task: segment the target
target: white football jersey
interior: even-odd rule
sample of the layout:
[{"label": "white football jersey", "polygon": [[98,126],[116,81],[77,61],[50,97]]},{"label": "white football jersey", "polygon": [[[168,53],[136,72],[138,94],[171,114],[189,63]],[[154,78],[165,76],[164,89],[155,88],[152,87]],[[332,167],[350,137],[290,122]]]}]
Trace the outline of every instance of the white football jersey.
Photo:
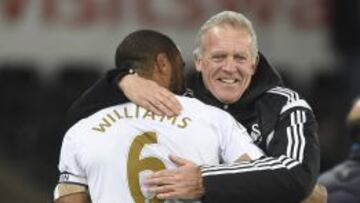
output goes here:
[{"label": "white football jersey", "polygon": [[[206,164],[232,163],[245,153],[252,159],[256,159],[263,155],[262,151],[254,145],[245,128],[241,125],[229,114],[217,108],[205,104],[196,99],[183,97],[178,97],[183,109],[180,115],[174,117],[158,116],[132,103],[127,103],[106,108],[80,121],[70,128],[65,135],[62,146],[59,165],[60,175],[59,183],[73,183],[87,186],[93,203],[133,203],[152,202],[153,195],[147,192],[143,182],[147,175],[158,170],[177,167],[168,159],[169,155],[176,155],[190,160],[199,165]],[[175,202],[182,202],[175,200],[167,200],[166,203]]]}]

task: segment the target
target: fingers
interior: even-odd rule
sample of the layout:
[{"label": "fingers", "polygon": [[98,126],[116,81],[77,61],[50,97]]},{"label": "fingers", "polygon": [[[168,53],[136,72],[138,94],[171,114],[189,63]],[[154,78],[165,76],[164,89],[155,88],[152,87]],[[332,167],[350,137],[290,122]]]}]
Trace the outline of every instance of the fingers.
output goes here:
[{"label": "fingers", "polygon": [[156,197],[159,199],[177,199],[187,197],[184,195],[188,193],[184,192],[186,191],[181,184],[178,184],[175,183],[171,184],[167,184],[156,186],[150,186],[148,189],[148,191],[154,194],[156,194]]},{"label": "fingers", "polygon": [[179,180],[173,177],[162,177],[160,178],[153,178],[148,180],[145,184],[149,187],[149,191],[152,192],[159,193],[164,191],[162,190],[169,189],[180,185],[182,185],[178,183],[179,181]]},{"label": "fingers", "polygon": [[181,198],[181,193],[178,191],[176,189],[173,185],[163,185],[165,186],[161,186],[149,188],[149,192],[154,193],[155,193],[157,198],[160,199],[177,199]]},{"label": "fingers", "polygon": [[164,177],[172,177],[176,175],[177,171],[174,169],[164,169],[166,170],[162,170],[155,172],[148,176],[148,179],[152,179]]},{"label": "fingers", "polygon": [[157,195],[155,196],[159,199],[180,199],[181,197],[181,196],[178,192],[171,190],[169,191],[160,193]]},{"label": "fingers", "polygon": [[178,115],[182,109],[182,107],[180,103],[173,93],[167,90],[167,89],[163,89],[166,90],[161,92],[163,95],[165,99],[164,104],[176,115]]},{"label": "fingers", "polygon": [[166,185],[172,185],[176,184],[179,180],[176,174],[178,173],[174,170],[163,170],[154,173],[148,176],[145,181],[145,184],[156,189],[156,187],[158,187]]},{"label": "fingers", "polygon": [[163,114],[161,110],[157,108],[157,105],[153,105],[150,101],[144,101],[141,103],[139,103],[140,106],[151,112],[152,112],[157,115],[163,115]]},{"label": "fingers", "polygon": [[130,100],[144,108],[158,115],[175,116],[180,114],[182,108],[181,105],[174,94],[167,89],[160,86],[153,81],[145,79],[135,75],[130,75],[124,77],[118,84],[119,86],[127,97]]},{"label": "fingers", "polygon": [[[151,107],[158,110],[159,113],[155,112],[153,112],[157,115],[165,115],[171,117],[177,115],[176,113],[171,110],[172,109],[168,107],[165,100],[164,100],[162,96],[154,96],[154,98],[149,98],[149,100],[148,101]],[[146,109],[149,110],[151,109]]]},{"label": "fingers", "polygon": [[[149,192],[154,193],[160,199],[179,199],[177,198],[186,199],[195,199],[201,197],[204,193],[204,189],[202,184],[201,175],[197,171],[195,165],[188,165],[175,169],[162,170],[154,173],[147,177],[145,183],[148,187]],[[173,156],[174,161],[180,164],[187,164],[191,162],[181,158]]]},{"label": "fingers", "polygon": [[182,158],[174,155],[170,155],[169,157],[171,161],[177,165],[178,166],[183,166],[187,164],[192,164],[192,162],[188,160]]},{"label": "fingers", "polygon": [[171,116],[175,116],[179,114],[181,110],[181,106],[177,100],[175,96],[175,95],[164,88],[160,87],[154,87],[157,88],[162,88],[158,90],[156,90],[152,89],[144,93],[146,97],[143,97],[142,101],[139,105],[150,111],[151,111],[157,115],[165,115],[171,117]]},{"label": "fingers", "polygon": [[178,101],[174,94],[168,90],[164,88],[163,88],[160,90],[159,91],[157,95],[156,93],[153,103],[158,106],[156,107],[159,109],[163,112],[164,115],[169,116],[175,116],[179,114],[182,108],[180,103]]},{"label": "fingers", "polygon": [[[146,180],[145,184],[149,186],[154,188],[166,185],[171,185],[176,184],[177,181],[176,178],[172,177],[162,177],[160,178],[151,178],[147,180]],[[155,192],[151,190],[149,190],[152,192]]]},{"label": "fingers", "polygon": [[176,185],[163,185],[165,186],[160,186],[153,188],[150,189],[152,190],[151,192],[156,194],[156,197],[159,199],[193,199],[193,200],[201,198],[201,197],[204,193],[204,192],[199,190],[190,188],[191,189],[182,186]]},{"label": "fingers", "polygon": [[162,186],[151,187],[147,190],[149,190],[149,192],[154,193],[158,195],[159,194],[174,192],[173,186],[169,185],[164,185]]}]

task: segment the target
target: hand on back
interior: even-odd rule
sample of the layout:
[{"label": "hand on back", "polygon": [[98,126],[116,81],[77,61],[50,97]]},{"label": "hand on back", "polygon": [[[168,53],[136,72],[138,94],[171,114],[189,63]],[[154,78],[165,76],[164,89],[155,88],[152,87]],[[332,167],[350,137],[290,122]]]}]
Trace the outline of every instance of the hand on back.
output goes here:
[{"label": "hand on back", "polygon": [[123,78],[118,84],[118,85],[125,95],[129,100],[150,111],[158,115],[174,116],[179,114],[181,110],[181,105],[176,98],[174,93],[171,92],[167,89],[158,85],[157,83],[151,80],[145,79],[135,74],[133,75],[128,75]]}]

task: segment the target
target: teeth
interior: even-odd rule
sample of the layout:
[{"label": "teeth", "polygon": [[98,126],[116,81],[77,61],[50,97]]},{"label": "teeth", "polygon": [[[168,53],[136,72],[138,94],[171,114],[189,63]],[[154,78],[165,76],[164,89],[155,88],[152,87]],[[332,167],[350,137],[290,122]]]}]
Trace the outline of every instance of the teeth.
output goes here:
[{"label": "teeth", "polygon": [[234,79],[220,79],[220,81],[228,84],[232,84],[236,82],[236,80]]}]

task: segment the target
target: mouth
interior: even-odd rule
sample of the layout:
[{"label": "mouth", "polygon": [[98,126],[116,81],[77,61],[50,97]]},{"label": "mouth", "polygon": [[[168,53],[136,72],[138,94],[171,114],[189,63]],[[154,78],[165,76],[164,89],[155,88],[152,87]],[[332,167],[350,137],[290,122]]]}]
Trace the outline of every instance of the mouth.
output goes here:
[{"label": "mouth", "polygon": [[238,82],[238,79],[232,79],[222,78],[218,78],[220,79],[216,79],[220,82],[226,84],[231,84],[229,85],[234,84]]}]

